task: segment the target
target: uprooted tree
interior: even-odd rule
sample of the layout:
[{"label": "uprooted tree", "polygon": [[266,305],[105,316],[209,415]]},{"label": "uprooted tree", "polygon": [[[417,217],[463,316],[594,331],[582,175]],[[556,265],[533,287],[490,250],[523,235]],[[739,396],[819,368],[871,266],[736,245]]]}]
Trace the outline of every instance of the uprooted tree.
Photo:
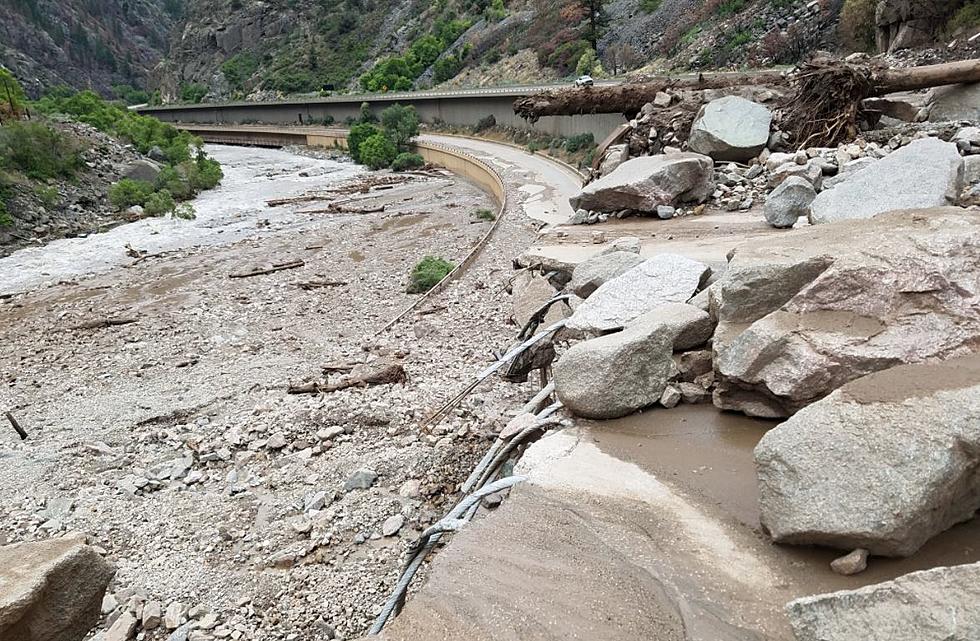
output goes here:
[{"label": "uprooted tree", "polygon": [[833,145],[854,137],[865,114],[862,104],[864,99],[892,93],[960,83],[980,82],[980,59],[901,69],[896,69],[820,56],[803,63],[793,72],[766,71],[742,73],[706,73],[691,77],[652,77],[640,82],[609,86],[552,90],[517,99],[514,104],[514,112],[532,123],[545,116],[603,113],[622,113],[631,119],[647,103],[652,103],[659,91],[721,89],[740,86],[759,85],[788,87],[792,94],[782,104],[776,115],[780,128],[789,134],[796,146]]}]

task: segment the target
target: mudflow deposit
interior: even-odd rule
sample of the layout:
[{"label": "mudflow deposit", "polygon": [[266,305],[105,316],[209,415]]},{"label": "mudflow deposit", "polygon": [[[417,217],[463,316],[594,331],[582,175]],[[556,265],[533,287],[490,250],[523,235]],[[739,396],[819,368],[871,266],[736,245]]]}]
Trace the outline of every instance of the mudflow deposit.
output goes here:
[{"label": "mudflow deposit", "polygon": [[[980,192],[980,83],[872,94],[802,142],[786,100],[798,89],[773,76],[773,82],[655,86],[582,170],[508,143],[422,131],[416,146],[452,157],[405,171],[370,170],[333,151],[207,145],[204,151],[224,168],[221,185],[193,199],[196,218],[150,217],[18,248],[0,261],[0,637],[2,641],[420,640],[523,641],[571,639],[692,641],[980,641]],[[569,88],[529,98],[519,109],[562,109],[584,96],[634,100],[639,85]],[[419,266],[445,261],[434,281],[417,288]],[[980,60],[955,65],[975,81]],[[907,76],[874,72],[878,87]]]}]

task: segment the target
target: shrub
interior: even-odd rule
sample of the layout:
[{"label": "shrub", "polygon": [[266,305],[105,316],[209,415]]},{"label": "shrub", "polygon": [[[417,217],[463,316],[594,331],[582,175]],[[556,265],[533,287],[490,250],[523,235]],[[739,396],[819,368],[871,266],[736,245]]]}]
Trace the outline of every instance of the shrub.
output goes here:
[{"label": "shrub", "polygon": [[255,54],[246,52],[242,52],[226,60],[221,66],[222,72],[231,87],[239,90],[243,89],[245,84],[255,73],[258,69],[260,64],[259,58]]},{"label": "shrub", "polygon": [[403,152],[398,155],[391,164],[390,168],[394,171],[404,171],[408,169],[421,167],[426,163],[421,155],[414,153]]},{"label": "shrub", "polygon": [[161,216],[174,211],[176,208],[176,204],[170,192],[166,188],[149,195],[143,205],[145,213],[150,216]]},{"label": "shrub", "polygon": [[980,26],[980,0],[971,0],[952,15],[947,23],[946,28],[947,33],[952,35],[963,29],[969,30]]},{"label": "shrub", "polygon": [[480,220],[489,221],[491,222],[497,219],[495,215],[490,209],[482,208],[475,211],[475,217]]},{"label": "shrub", "polygon": [[398,153],[395,145],[385,134],[379,133],[368,138],[359,145],[359,154],[361,162],[374,170],[381,169],[390,166],[395,159]]},{"label": "shrub", "polygon": [[13,220],[12,216],[8,212],[6,203],[4,200],[0,200],[0,227],[7,227],[13,225]]},{"label": "shrub", "polygon": [[180,97],[183,102],[196,104],[201,103],[208,92],[208,88],[203,85],[195,83],[180,86]]},{"label": "shrub", "polygon": [[582,149],[590,148],[595,146],[595,141],[592,133],[584,133],[567,138],[564,145],[567,152],[574,153]]},{"label": "shrub", "polygon": [[576,75],[590,75],[594,73],[598,65],[598,63],[595,50],[591,48],[586,49],[579,59],[576,66]]},{"label": "shrub", "polygon": [[26,103],[26,98],[21,86],[11,72],[0,65],[0,115],[9,114],[19,114],[23,109]]},{"label": "shrub", "polygon": [[480,119],[474,128],[474,132],[479,132],[495,127],[497,123],[495,118],[493,114],[492,114]]},{"label": "shrub", "polygon": [[109,200],[113,207],[118,210],[122,210],[135,205],[143,206],[154,191],[154,186],[148,182],[139,180],[135,180],[124,178],[110,187],[108,193]]},{"label": "shrub", "polygon": [[118,84],[111,87],[113,94],[128,105],[135,105],[149,103],[151,96],[147,91],[132,87],[133,86],[122,84]]},{"label": "shrub", "polygon": [[51,186],[39,186],[35,188],[35,194],[45,207],[50,208],[54,207],[60,201],[60,196],[57,187]]},{"label": "shrub", "polygon": [[410,280],[407,293],[412,294],[424,293],[430,290],[451,272],[454,267],[453,264],[441,258],[432,256],[426,256],[415,266],[410,276]]},{"label": "shrub", "polygon": [[857,51],[871,51],[875,49],[875,20],[876,0],[845,0],[840,16],[839,30],[842,42],[847,48]]},{"label": "shrub", "polygon": [[660,8],[662,4],[662,0],[641,0],[640,5],[640,9],[646,13],[651,13],[656,11]]},{"label": "shrub", "polygon": [[183,220],[192,220],[196,219],[196,213],[194,207],[188,203],[182,203],[175,208],[173,212],[174,217]]},{"label": "shrub", "polygon": [[378,128],[370,124],[361,123],[351,126],[347,138],[348,150],[351,157],[355,162],[361,163],[360,147],[363,142],[381,132]]},{"label": "shrub", "polygon": [[20,172],[32,179],[41,180],[73,176],[82,165],[81,148],[78,142],[45,124],[34,122],[10,121],[0,127],[0,168]]},{"label": "shrub", "polygon": [[745,8],[746,0],[727,0],[719,5],[717,11],[718,15],[722,17],[727,17],[740,12]]},{"label": "shrub", "polygon": [[381,114],[381,124],[383,132],[394,142],[398,150],[404,150],[411,139],[419,133],[419,119],[414,106],[404,106],[396,104],[385,109]]}]

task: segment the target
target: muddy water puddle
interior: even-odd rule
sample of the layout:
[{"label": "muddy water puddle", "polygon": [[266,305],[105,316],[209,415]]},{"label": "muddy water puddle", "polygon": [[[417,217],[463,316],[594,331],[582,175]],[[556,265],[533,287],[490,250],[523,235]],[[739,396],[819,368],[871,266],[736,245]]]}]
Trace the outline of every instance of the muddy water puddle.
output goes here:
[{"label": "muddy water puddle", "polygon": [[778,421],[761,420],[719,411],[711,405],[682,405],[672,410],[653,410],[616,420],[589,424],[589,436],[603,452],[637,466],[678,491],[703,510],[731,527],[754,536],[759,542],[754,552],[760,559],[790,581],[785,587],[797,596],[854,588],[891,579],[906,573],[946,565],[980,562],[980,518],[958,525],[931,540],[915,555],[906,559],[871,558],[867,571],[852,577],[838,576],[829,569],[830,562],[845,552],[825,548],[772,544],[761,530],[753,449],[765,432],[778,425]]}]

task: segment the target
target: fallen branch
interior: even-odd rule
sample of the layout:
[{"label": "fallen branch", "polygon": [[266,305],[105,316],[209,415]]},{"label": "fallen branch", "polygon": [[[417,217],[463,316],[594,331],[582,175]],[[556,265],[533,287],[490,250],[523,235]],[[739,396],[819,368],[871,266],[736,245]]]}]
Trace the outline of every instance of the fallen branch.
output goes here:
[{"label": "fallen branch", "polygon": [[400,383],[404,383],[408,378],[403,366],[399,363],[388,363],[368,373],[345,380],[333,385],[323,384],[315,382],[298,385],[288,385],[287,394],[307,394],[330,393],[354,387],[362,387]]},{"label": "fallen branch", "polygon": [[295,283],[298,287],[304,290],[310,290],[324,288],[329,288],[343,286],[349,284],[345,281],[310,281],[306,282]]},{"label": "fallen branch", "polygon": [[364,208],[350,207],[346,207],[332,202],[327,208],[321,209],[303,210],[298,213],[305,214],[334,213],[350,213],[359,214],[376,213],[385,211],[386,205],[382,205],[375,207]]},{"label": "fallen branch", "polygon": [[256,270],[249,272],[234,274],[230,274],[229,277],[234,279],[251,277],[274,273],[280,271],[301,267],[305,265],[304,260],[296,260],[291,262],[276,264],[269,268]]},{"label": "fallen branch", "polygon": [[138,319],[132,318],[108,318],[106,319],[102,319],[90,321],[71,327],[75,330],[85,330],[106,328],[131,324],[138,322]]},{"label": "fallen branch", "polygon": [[28,436],[27,432],[21,427],[19,423],[16,419],[11,412],[5,412],[5,416],[22,440],[26,440]]}]

